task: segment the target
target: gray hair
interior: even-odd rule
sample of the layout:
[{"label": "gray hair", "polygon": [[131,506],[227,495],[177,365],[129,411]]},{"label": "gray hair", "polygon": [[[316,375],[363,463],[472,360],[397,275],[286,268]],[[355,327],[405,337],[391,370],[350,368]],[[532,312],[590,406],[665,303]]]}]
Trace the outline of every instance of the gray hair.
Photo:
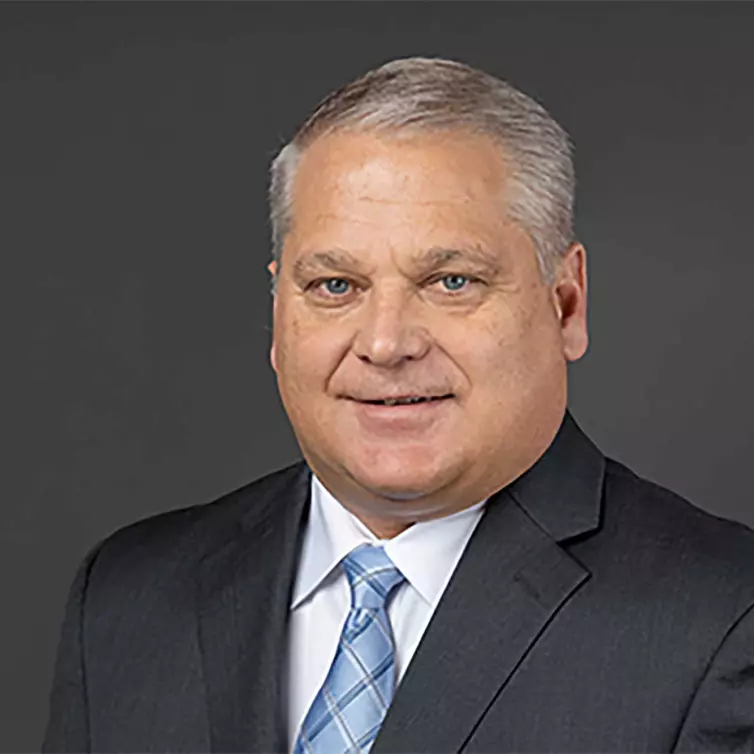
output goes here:
[{"label": "gray hair", "polygon": [[[291,190],[297,164],[305,148],[317,138],[339,130],[357,130],[390,131],[460,129],[492,136],[499,145],[511,173],[507,186],[508,216],[528,233],[534,245],[542,278],[547,285],[554,281],[561,255],[573,241],[573,212],[575,185],[572,144],[566,132],[541,105],[506,82],[459,62],[435,58],[414,57],[391,61],[347,84],[326,97],[272,162],[269,194],[273,257],[279,271],[283,244],[292,222]],[[273,278],[273,294],[277,286],[277,273]]]}]

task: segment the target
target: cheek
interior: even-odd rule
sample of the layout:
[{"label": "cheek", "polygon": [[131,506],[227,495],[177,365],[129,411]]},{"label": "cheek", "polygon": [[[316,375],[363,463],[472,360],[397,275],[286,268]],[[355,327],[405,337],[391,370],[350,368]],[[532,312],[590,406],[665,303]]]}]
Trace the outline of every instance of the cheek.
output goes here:
[{"label": "cheek", "polygon": [[277,360],[284,379],[303,390],[322,390],[330,376],[342,357],[345,346],[343,338],[329,328],[303,322],[297,318],[292,317],[280,329],[280,336],[277,342]]},{"label": "cheek", "polygon": [[484,400],[499,403],[506,403],[533,387],[547,369],[547,364],[552,361],[555,347],[552,324],[541,309],[521,309],[502,312],[483,328],[479,329],[473,337],[467,331],[458,342],[459,363],[480,393],[484,393]]}]

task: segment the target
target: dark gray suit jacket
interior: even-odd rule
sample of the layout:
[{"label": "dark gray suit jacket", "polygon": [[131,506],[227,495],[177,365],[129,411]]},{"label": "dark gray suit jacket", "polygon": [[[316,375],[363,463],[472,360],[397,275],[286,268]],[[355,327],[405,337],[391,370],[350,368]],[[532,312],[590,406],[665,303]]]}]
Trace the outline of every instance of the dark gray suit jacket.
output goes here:
[{"label": "dark gray suit jacket", "polygon": [[[754,532],[741,525],[717,519],[602,455],[567,413],[556,439],[533,468],[491,498],[391,705],[372,752],[754,752]],[[119,531],[91,551],[76,576],[68,603],[53,686],[45,752],[285,752],[285,662],[289,601],[308,506],[310,470],[301,462],[257,480],[211,504],[162,514]]]}]

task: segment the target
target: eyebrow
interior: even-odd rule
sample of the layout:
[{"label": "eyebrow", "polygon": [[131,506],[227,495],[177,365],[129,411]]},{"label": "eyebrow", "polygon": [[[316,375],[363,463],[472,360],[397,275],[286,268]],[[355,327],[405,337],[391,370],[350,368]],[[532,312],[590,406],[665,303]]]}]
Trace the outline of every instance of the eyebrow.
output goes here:
[{"label": "eyebrow", "polygon": [[[474,247],[458,248],[433,247],[415,256],[410,262],[413,267],[426,272],[452,262],[469,262],[475,269],[496,273],[501,269],[501,263],[494,255],[479,245]],[[349,251],[340,248],[303,255],[294,264],[293,271],[295,276],[300,277],[307,273],[325,269],[330,270],[365,272],[366,268],[363,262]]]}]

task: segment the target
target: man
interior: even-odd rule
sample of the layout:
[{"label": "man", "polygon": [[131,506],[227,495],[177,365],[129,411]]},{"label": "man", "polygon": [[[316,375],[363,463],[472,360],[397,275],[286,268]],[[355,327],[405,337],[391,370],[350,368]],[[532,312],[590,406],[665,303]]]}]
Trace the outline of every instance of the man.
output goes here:
[{"label": "man", "polygon": [[161,515],[119,531],[89,553],[75,579],[66,611],[44,751],[299,752],[754,752],[754,533],[744,526],[714,518],[600,453],[567,411],[566,367],[587,349],[585,249],[572,236],[574,174],[567,135],[537,103],[496,78],[451,61],[408,58],[386,64],[326,98],[272,165],[274,329],[270,363],[305,460],[264,477],[210,504]]}]

